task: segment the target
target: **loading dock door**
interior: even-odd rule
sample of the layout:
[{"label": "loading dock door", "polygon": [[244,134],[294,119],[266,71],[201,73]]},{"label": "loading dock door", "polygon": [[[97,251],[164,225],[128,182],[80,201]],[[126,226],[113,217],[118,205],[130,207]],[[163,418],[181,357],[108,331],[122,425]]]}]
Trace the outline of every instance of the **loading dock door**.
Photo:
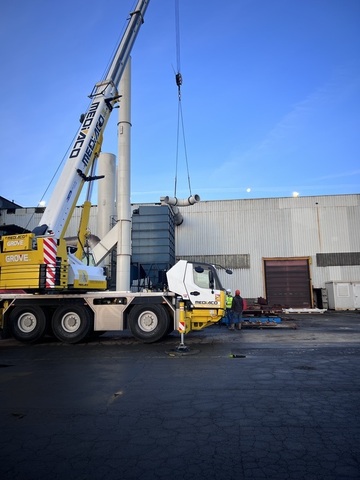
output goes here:
[{"label": "loading dock door", "polygon": [[308,259],[287,259],[285,260],[264,260],[266,291],[266,297],[269,306],[277,305],[289,308],[312,308],[310,272]]}]

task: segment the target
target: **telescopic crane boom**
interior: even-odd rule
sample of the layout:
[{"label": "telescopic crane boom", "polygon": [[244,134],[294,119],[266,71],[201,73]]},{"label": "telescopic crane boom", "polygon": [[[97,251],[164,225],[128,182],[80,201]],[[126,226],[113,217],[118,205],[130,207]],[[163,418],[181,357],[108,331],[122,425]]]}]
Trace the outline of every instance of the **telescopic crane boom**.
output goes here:
[{"label": "telescopic crane boom", "polygon": [[73,211],[84,184],[87,180],[91,181],[92,177],[88,176],[94,161],[99,154],[104,130],[112,110],[119,98],[118,93],[119,84],[139,30],[144,20],[144,16],[150,0],[139,0],[134,11],[130,13],[129,22],[108,70],[105,80],[101,81],[95,85],[90,95],[91,103],[87,111],[82,117],[82,123],[78,131],[63,170],[38,226],[34,233],[42,235],[52,235],[56,238],[63,238]]}]

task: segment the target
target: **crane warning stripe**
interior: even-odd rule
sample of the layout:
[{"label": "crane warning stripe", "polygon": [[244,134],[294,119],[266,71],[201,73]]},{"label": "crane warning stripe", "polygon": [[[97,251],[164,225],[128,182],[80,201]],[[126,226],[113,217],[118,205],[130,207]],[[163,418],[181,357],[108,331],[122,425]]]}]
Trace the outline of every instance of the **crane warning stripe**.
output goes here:
[{"label": "crane warning stripe", "polygon": [[56,240],[53,238],[48,238],[43,240],[43,245],[44,263],[47,264],[46,273],[46,288],[55,288],[56,264]]},{"label": "crane warning stripe", "polygon": [[46,276],[46,288],[54,288],[55,286],[55,278],[56,270],[54,266],[47,265]]},{"label": "crane warning stripe", "polygon": [[57,252],[56,245],[56,240],[52,238],[48,238],[50,239],[44,239],[43,245],[44,247],[44,259],[45,263],[56,263],[56,250]]},{"label": "crane warning stripe", "polygon": [[183,321],[179,321],[178,331],[181,332],[185,332],[185,322]]}]

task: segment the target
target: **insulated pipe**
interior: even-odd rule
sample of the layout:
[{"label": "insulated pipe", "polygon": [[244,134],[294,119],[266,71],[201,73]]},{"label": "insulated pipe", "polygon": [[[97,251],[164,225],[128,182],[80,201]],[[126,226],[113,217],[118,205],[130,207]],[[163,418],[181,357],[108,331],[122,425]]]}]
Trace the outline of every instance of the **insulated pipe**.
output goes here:
[{"label": "insulated pipe", "polygon": [[176,226],[180,226],[183,222],[183,217],[178,207],[170,206],[170,207],[174,214],[174,222]]},{"label": "insulated pipe", "polygon": [[179,206],[189,206],[194,204],[200,201],[200,195],[192,195],[185,199],[180,200],[175,197],[170,197],[168,196],[159,198],[161,202],[170,206],[174,214],[174,221],[176,226],[182,225],[183,221],[183,217],[178,207]]},{"label": "insulated pipe", "polygon": [[165,203],[171,206],[189,206],[194,204],[200,201],[200,196],[195,194],[190,196],[186,199],[179,199],[176,197],[171,197],[167,196],[162,199]]}]

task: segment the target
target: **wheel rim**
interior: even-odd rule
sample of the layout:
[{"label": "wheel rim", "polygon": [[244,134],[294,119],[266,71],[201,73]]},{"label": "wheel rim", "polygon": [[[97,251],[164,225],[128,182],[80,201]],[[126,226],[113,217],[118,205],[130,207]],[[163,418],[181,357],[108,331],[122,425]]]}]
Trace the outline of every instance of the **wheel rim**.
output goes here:
[{"label": "wheel rim", "polygon": [[20,315],[18,319],[18,326],[20,331],[24,333],[28,333],[33,332],[37,325],[37,319],[35,315],[29,312],[25,313]]},{"label": "wheel rim", "polygon": [[64,331],[68,333],[72,333],[76,332],[79,328],[81,324],[81,321],[80,316],[73,312],[69,312],[63,316],[61,321],[61,325]]},{"label": "wheel rim", "polygon": [[150,311],[144,311],[139,315],[138,320],[138,324],[141,329],[142,330],[146,332],[152,332],[157,327],[158,323],[158,319],[154,312]]}]

